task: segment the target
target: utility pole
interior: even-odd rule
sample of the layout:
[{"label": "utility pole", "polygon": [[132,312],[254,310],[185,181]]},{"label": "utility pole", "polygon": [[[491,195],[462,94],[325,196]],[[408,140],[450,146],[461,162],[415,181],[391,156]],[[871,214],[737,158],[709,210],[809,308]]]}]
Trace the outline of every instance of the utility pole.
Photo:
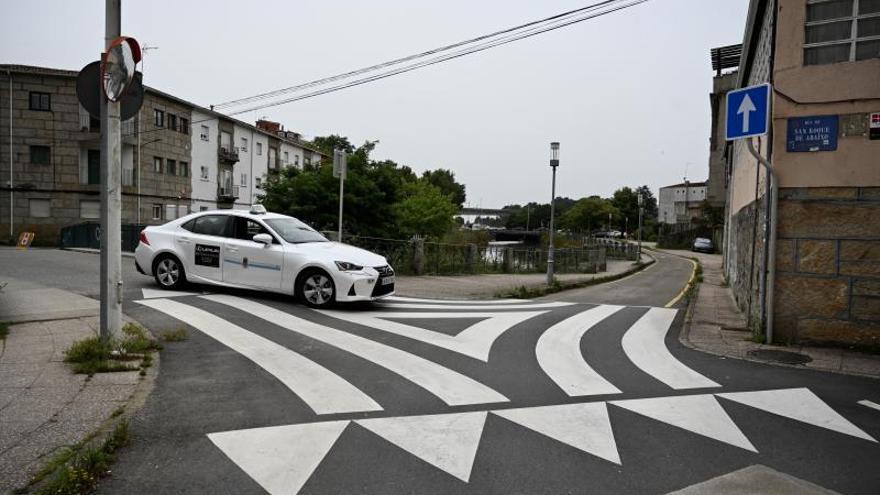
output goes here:
[{"label": "utility pole", "polygon": [[554,280],[554,265],[555,261],[554,246],[554,240],[555,228],[554,224],[555,208],[555,193],[556,169],[559,164],[559,142],[551,142],[551,156],[550,165],[552,170],[551,210],[547,268],[547,285],[551,285]]},{"label": "utility pole", "polygon": [[[112,101],[105,97],[102,89],[101,106],[102,134],[101,141],[101,219],[100,290],[100,339],[106,341],[120,334],[122,317],[121,308],[122,298],[121,245],[121,138],[120,103]],[[105,0],[105,50],[109,50],[112,43],[121,35],[121,0]]]}]

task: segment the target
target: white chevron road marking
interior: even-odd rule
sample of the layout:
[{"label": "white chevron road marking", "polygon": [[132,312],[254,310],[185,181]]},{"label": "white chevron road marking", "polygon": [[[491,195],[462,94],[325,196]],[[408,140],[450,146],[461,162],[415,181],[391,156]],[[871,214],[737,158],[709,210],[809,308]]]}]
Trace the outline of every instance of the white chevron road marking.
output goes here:
[{"label": "white chevron road marking", "polygon": [[436,396],[450,406],[508,402],[506,397],[494,390],[460,373],[418,356],[359,336],[318,324],[292,315],[271,307],[245,299],[226,295],[204,296],[204,299],[220,303],[251,314],[278,326],[351,353],[361,358],[368,360],[405,378]]},{"label": "white chevron road marking", "polygon": [[442,304],[432,303],[428,304],[420,303],[385,303],[378,301],[373,304],[379,307],[390,309],[413,310],[417,309],[422,310],[435,310],[433,311],[446,310],[479,311],[496,311],[504,309],[519,310],[548,309],[569,306],[576,304],[567,302],[553,302],[535,303],[531,302],[526,304],[510,305],[504,305],[483,303],[479,304]]},{"label": "white chevron road marking", "polygon": [[367,395],[338,375],[303,356],[293,351],[198,308],[167,299],[136,301],[143,305],[165,313],[195,328],[254,362],[284,384],[318,414],[330,414],[375,411],[381,411],[382,407]]},{"label": "white chevron road marking", "polygon": [[197,295],[197,293],[191,292],[156,289],[146,289],[142,289],[143,298],[145,299],[162,298],[177,297]]},{"label": "white chevron road marking", "polygon": [[445,304],[473,304],[496,305],[519,304],[529,303],[532,301],[525,299],[503,299],[481,300],[477,299],[471,300],[459,300],[437,299],[418,298],[398,296],[389,296],[379,300],[380,302],[409,303],[421,303],[442,305]]},{"label": "white chevron road marking", "polygon": [[[488,411],[523,427],[597,457],[617,464],[621,464],[606,401],[597,402],[414,416],[402,416],[300,424],[212,433],[207,436],[229,458],[271,494],[295,494],[302,488],[337,442],[350,422],[354,422],[405,451],[465,482],[471,478]],[[758,452],[711,394],[692,395],[611,401],[614,405],[675,427],[753,452]],[[782,409],[787,418],[791,408],[818,409],[818,417],[809,410],[793,416],[847,435],[856,433],[847,421],[834,412],[828,417],[829,406],[806,388],[717,394],[765,410]],[[794,406],[782,406],[793,400]]]},{"label": "white chevron road marking", "polygon": [[552,326],[543,333],[536,344],[535,353],[539,364],[546,374],[569,396],[584,396],[622,393],[619,389],[613,385],[587,364],[581,351],[580,342],[586,332],[601,321],[624,307],[604,305],[592,308],[577,314]]},{"label": "white chevron road marking", "polygon": [[487,413],[483,411],[419,416],[369,419],[355,421],[356,423],[413,455],[466,482],[469,480],[476,454],[482,435]]},{"label": "white chevron road marking", "polygon": [[769,412],[774,414],[873,442],[878,442],[874,438],[847,420],[834,410],[807,388],[773,390],[716,394],[717,396]]},{"label": "white chevron road marking", "polygon": [[878,404],[869,400],[862,400],[858,402],[858,404],[874,409],[880,411],[880,404]]},{"label": "white chevron road marking", "polygon": [[[420,313],[328,311],[318,311],[328,316],[375,329],[399,335],[462,354],[484,362],[488,361],[491,348],[497,338],[510,328],[530,318],[546,313],[546,311],[481,313],[461,312],[424,312]],[[483,320],[476,323],[454,336],[393,321],[383,318],[406,319],[429,319],[482,318]]]},{"label": "white chevron road marking", "polygon": [[604,402],[572,404],[514,409],[494,410],[492,413],[558,441],[616,464],[621,464],[606,405]]},{"label": "white chevron road marking", "polygon": [[348,425],[349,421],[328,422],[249,429],[208,434],[208,438],[230,459],[266,490],[270,495],[295,494],[302,488],[325,457]]},{"label": "white chevron road marking", "polygon": [[624,335],[621,342],[625,353],[632,363],[643,371],[676,390],[683,389],[714,387],[720,387],[721,385],[694,371],[679,361],[670,353],[665,344],[665,337],[676,315],[677,310],[661,308],[650,308]]},{"label": "white chevron road marking", "polygon": [[753,452],[758,452],[712,395],[697,395],[695,396],[683,396],[611,401],[613,405],[624,408],[650,418]]}]

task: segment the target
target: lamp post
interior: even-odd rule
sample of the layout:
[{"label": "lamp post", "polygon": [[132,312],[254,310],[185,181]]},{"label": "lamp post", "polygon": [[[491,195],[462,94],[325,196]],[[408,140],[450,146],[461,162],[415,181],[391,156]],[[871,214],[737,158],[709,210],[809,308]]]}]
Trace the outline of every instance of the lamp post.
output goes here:
[{"label": "lamp post", "polygon": [[555,192],[556,170],[559,164],[559,142],[551,142],[551,156],[550,165],[552,169],[552,181],[551,206],[550,227],[548,253],[547,270],[547,285],[552,285],[554,278],[554,240],[555,228],[554,224],[555,208]]},{"label": "lamp post", "polygon": [[638,208],[638,240],[637,261],[641,262],[641,252],[642,230],[643,204],[644,200],[643,196],[640,191],[637,198]]}]

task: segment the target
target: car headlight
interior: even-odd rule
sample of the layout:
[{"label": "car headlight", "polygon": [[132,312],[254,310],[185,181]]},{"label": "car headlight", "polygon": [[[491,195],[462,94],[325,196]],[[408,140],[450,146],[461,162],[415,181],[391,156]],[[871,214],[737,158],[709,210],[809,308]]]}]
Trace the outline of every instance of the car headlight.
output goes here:
[{"label": "car headlight", "polygon": [[335,261],[337,268],[341,271],[361,271],[364,267],[353,263],[341,261]]}]

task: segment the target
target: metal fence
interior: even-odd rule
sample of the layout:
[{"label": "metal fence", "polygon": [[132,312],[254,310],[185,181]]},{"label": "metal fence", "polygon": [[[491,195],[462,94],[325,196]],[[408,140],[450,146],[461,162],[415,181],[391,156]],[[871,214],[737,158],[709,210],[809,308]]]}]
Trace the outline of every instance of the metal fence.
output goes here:
[{"label": "metal fence", "polygon": [[[99,223],[93,222],[86,222],[84,223],[68,226],[61,229],[60,243],[60,248],[85,248],[100,249],[101,235],[101,228]],[[139,234],[147,225],[126,224],[121,225],[121,250],[133,253],[139,241]]]},{"label": "metal fence", "polygon": [[599,248],[605,249],[607,258],[632,260],[635,261],[638,255],[638,245],[635,243],[605,238],[590,238],[585,241],[585,247],[594,249]]},{"label": "metal fence", "polygon": [[[403,240],[354,236],[344,238],[347,243],[378,253],[385,257],[399,274],[416,275],[424,274],[441,275],[476,273],[544,273],[547,268],[547,251],[535,248],[525,248],[520,246],[498,245],[479,246],[475,244],[453,244],[426,242],[421,239]],[[605,249],[560,249],[555,251],[554,262],[555,273],[593,273],[606,270]]]}]

